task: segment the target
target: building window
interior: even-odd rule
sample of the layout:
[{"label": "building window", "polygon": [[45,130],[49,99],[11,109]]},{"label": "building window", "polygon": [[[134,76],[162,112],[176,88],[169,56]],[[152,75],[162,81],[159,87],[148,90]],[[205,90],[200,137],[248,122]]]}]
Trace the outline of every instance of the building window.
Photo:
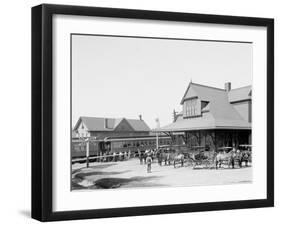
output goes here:
[{"label": "building window", "polygon": [[196,109],[197,105],[197,98],[193,99],[190,99],[186,101],[186,112],[185,110],[186,114],[186,117],[193,116],[197,115]]}]

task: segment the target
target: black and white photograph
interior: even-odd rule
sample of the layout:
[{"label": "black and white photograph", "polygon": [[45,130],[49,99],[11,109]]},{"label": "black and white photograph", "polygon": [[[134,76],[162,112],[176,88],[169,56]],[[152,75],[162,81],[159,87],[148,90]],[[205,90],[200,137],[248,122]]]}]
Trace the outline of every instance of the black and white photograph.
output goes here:
[{"label": "black and white photograph", "polygon": [[[42,221],[47,221],[138,216],[265,207],[274,207],[274,20],[269,18],[196,13],[152,10],[43,4],[32,8],[32,197],[32,218]],[[221,222],[229,221],[230,217],[225,217]],[[211,221],[217,223],[218,216]]]},{"label": "black and white photograph", "polygon": [[70,39],[71,55],[70,59],[71,87],[71,148],[71,181],[70,190],[74,192],[107,189],[132,189],[172,187],[208,186],[218,185],[252,184],[255,150],[252,146],[253,43],[245,41],[189,39],[72,33]]}]

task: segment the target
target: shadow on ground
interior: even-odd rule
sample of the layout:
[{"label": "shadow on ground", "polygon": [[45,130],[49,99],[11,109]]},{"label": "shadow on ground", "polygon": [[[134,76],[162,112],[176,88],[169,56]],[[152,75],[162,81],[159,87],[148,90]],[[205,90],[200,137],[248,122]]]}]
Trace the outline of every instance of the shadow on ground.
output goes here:
[{"label": "shadow on ground", "polygon": [[[108,189],[111,188],[116,188],[133,183],[134,183],[134,187],[137,187],[146,186],[143,184],[151,180],[161,178],[158,176],[152,176],[146,177],[136,176],[138,177],[124,178],[103,178],[96,181],[95,182],[95,186],[98,188]],[[138,185],[140,186],[137,186]]]},{"label": "shadow on ground", "polygon": [[111,163],[103,164],[99,165],[99,163],[94,163],[94,165],[90,167],[92,168],[96,168],[101,169],[108,168],[108,167],[117,165],[117,163]]},{"label": "shadow on ground", "polygon": [[104,169],[115,165],[118,163],[108,163],[110,164],[98,165],[90,166],[89,168],[85,167],[77,169],[73,169],[72,172],[72,174],[74,174],[83,170],[88,169]]},{"label": "shadow on ground", "polygon": [[153,187],[166,186],[161,184],[155,183],[151,183],[150,180],[161,178],[161,176],[153,176],[145,177],[137,176],[139,177],[123,178],[115,178],[117,177],[104,178],[96,180],[93,185],[85,187],[79,184],[82,180],[83,179],[77,178],[73,178],[72,181],[72,190],[93,189],[111,189],[123,187],[125,188],[134,187],[134,188],[139,187]]},{"label": "shadow on ground", "polygon": [[74,178],[77,178],[82,180],[86,178],[84,177],[99,175],[106,175],[104,176],[110,175],[114,175],[126,173],[132,171],[130,170],[124,170],[126,171],[112,172],[108,172],[98,171],[90,172],[86,172],[76,173],[78,174],[74,175]]},{"label": "shadow on ground", "polygon": [[85,187],[78,184],[79,180],[72,180],[71,185],[71,190],[78,190],[85,189]]}]

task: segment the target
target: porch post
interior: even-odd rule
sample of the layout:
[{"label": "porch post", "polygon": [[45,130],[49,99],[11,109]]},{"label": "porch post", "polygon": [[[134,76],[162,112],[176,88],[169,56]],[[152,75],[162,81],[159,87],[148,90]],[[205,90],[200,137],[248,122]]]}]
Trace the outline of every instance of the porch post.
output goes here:
[{"label": "porch post", "polygon": [[214,130],[214,140],[215,152],[217,152],[217,143],[216,130]]},{"label": "porch post", "polygon": [[198,146],[201,146],[201,130],[199,130],[198,137]]}]

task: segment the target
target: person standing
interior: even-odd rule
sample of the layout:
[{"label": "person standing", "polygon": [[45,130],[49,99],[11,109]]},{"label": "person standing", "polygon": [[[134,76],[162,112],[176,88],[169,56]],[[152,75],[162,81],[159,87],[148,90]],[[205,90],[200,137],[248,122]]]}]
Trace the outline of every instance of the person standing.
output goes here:
[{"label": "person standing", "polygon": [[113,155],[113,161],[116,162],[117,161],[116,156],[116,152],[114,152]]},{"label": "person standing", "polygon": [[131,155],[131,150],[129,148],[128,155],[128,161],[130,159]]},{"label": "person standing", "polygon": [[138,154],[140,162],[141,166],[143,162],[142,156],[142,153],[138,148]]},{"label": "person standing", "polygon": [[123,153],[121,152],[119,152],[119,161],[120,161],[124,160],[122,159],[123,157]]},{"label": "person standing", "polygon": [[147,173],[151,173],[151,169],[152,161],[151,153],[147,153],[146,161],[147,167]]}]

